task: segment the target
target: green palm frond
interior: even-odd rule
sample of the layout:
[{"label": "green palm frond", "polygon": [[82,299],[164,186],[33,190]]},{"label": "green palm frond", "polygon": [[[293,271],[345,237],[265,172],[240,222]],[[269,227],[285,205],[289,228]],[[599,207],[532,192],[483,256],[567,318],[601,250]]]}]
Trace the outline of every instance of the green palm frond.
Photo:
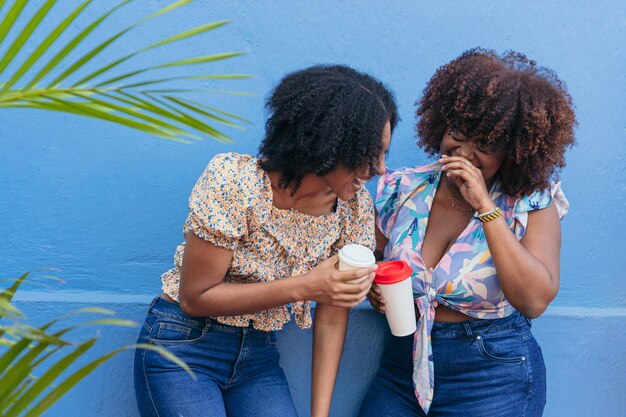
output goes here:
[{"label": "green palm frond", "polygon": [[[88,307],[73,311],[38,327],[22,324],[14,319],[24,317],[11,303],[14,295],[30,274],[27,273],[18,278],[5,280],[13,284],[0,292],[0,319],[4,319],[0,325],[0,405],[0,417],[31,417],[40,416],[66,393],[96,369],[117,354],[130,349],[145,349],[155,351],[182,368],[193,378],[196,378],[189,366],[163,347],[150,344],[138,344],[125,346],[95,358],[87,359],[98,338],[93,338],[80,342],[71,341],[68,337],[72,331],[84,327],[108,325],[130,327],[137,327],[136,322],[112,317],[113,311],[97,307]],[[65,320],[84,314],[110,316],[106,318],[91,319],[60,328]],[[80,363],[86,360],[91,360],[85,364]]]},{"label": "green palm frond", "polygon": [[[122,1],[89,22],[81,22],[82,30],[72,34],[70,27],[80,21],[80,15],[94,1],[86,0],[73,9],[61,12],[62,5],[55,0],[46,0],[36,10],[32,10],[27,0],[13,0],[0,17],[0,50],[6,51],[0,58],[0,108],[31,108],[80,115],[118,124],[164,138],[184,142],[210,137],[226,143],[232,141],[217,125],[240,128],[248,120],[189,99],[187,93],[209,94],[203,89],[180,89],[168,88],[168,83],[197,80],[211,80],[216,81],[249,78],[246,74],[204,74],[190,73],[192,69],[204,67],[208,64],[241,56],[242,52],[229,52],[195,56],[117,72],[120,66],[145,53],[210,32],[230,22],[225,20],[203,24],[166,37],[151,44],[123,54],[109,63],[101,58],[101,53],[113,44],[123,44],[126,35],[136,27],[188,4],[192,0],[179,0],[100,40],[94,38],[96,29],[105,27],[131,0]],[[62,16],[50,32],[43,36],[38,44],[32,45],[33,35],[52,14]],[[82,48],[87,38],[94,47]],[[158,70],[160,76],[149,78],[150,74]],[[21,15],[31,12],[27,19],[19,19]],[[33,51],[26,54],[20,52],[24,50]],[[6,2],[0,0],[0,8]],[[164,71],[172,72],[163,76]]]}]

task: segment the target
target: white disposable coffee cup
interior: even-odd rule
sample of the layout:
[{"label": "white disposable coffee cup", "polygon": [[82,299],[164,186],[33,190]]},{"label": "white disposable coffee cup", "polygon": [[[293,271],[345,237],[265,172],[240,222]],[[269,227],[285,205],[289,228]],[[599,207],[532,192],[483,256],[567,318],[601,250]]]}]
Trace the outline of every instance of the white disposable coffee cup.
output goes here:
[{"label": "white disposable coffee cup", "polygon": [[[371,266],[375,264],[375,258],[373,252],[367,247],[357,244],[347,244],[338,252],[339,260],[339,270],[344,271]],[[367,277],[366,276],[347,282],[351,283],[359,283]]]},{"label": "white disposable coffee cup", "polygon": [[392,335],[400,337],[412,334],[416,331],[416,320],[411,279],[412,271],[409,265],[405,262],[401,260],[384,262],[379,264],[374,281],[379,287],[381,291],[381,295],[385,298],[385,313]]}]

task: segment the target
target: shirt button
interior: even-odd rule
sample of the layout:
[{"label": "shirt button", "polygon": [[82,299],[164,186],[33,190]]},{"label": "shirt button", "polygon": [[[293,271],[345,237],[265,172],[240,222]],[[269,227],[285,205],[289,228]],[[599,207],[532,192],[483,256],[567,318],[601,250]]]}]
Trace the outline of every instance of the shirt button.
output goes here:
[{"label": "shirt button", "polygon": [[526,359],[525,355],[524,357],[523,355],[521,358],[522,361],[525,361]]},{"label": "shirt button", "polygon": [[479,336],[476,336],[477,341],[478,340],[482,339],[481,338],[480,334]]}]

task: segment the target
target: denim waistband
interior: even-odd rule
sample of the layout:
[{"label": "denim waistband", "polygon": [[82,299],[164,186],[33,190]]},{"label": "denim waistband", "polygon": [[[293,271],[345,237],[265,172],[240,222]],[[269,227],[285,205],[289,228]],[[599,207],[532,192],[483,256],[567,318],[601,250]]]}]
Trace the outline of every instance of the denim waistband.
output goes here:
[{"label": "denim waistband", "polygon": [[513,330],[522,331],[530,331],[530,320],[517,311],[506,317],[497,319],[482,319],[470,321],[456,322],[449,323],[447,322],[434,322],[431,335],[438,338],[446,338],[471,337],[478,334],[494,334],[501,333]]},{"label": "denim waistband", "polygon": [[169,317],[173,319],[182,321],[200,327],[210,326],[212,330],[229,333],[243,334],[246,333],[269,333],[264,331],[253,328],[252,326],[240,327],[221,323],[215,319],[210,317],[196,317],[190,316],[183,312],[178,303],[169,301],[157,296],[152,301],[149,307],[148,311],[163,317]]}]

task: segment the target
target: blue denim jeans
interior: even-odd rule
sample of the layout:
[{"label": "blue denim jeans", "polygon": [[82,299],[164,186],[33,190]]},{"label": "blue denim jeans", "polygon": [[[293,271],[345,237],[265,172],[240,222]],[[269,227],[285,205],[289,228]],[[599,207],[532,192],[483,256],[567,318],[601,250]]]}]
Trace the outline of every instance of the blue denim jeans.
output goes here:
[{"label": "blue denim jeans", "polygon": [[[434,398],[428,417],[454,416],[489,417],[534,417],[542,415],[546,397],[546,382],[544,362],[541,351],[531,332],[530,321],[516,311],[514,314],[502,319],[469,321],[458,323],[435,322],[431,335],[435,375]],[[414,395],[412,380],[412,350],[413,336],[399,337],[392,336],[385,349],[379,370],[361,406],[359,417],[412,417],[425,415],[419,406]]]},{"label": "blue denim jeans", "polygon": [[275,332],[265,332],[248,327],[242,328],[221,324],[212,319],[191,317],[182,312],[178,305],[157,297],[152,301],[137,343],[150,343],[165,347],[188,364],[198,378],[194,381],[184,370],[154,351],[138,349],[135,354],[134,375],[135,391],[141,417],[245,417],[298,417],[283,370],[279,365],[279,354],[275,344]]}]

